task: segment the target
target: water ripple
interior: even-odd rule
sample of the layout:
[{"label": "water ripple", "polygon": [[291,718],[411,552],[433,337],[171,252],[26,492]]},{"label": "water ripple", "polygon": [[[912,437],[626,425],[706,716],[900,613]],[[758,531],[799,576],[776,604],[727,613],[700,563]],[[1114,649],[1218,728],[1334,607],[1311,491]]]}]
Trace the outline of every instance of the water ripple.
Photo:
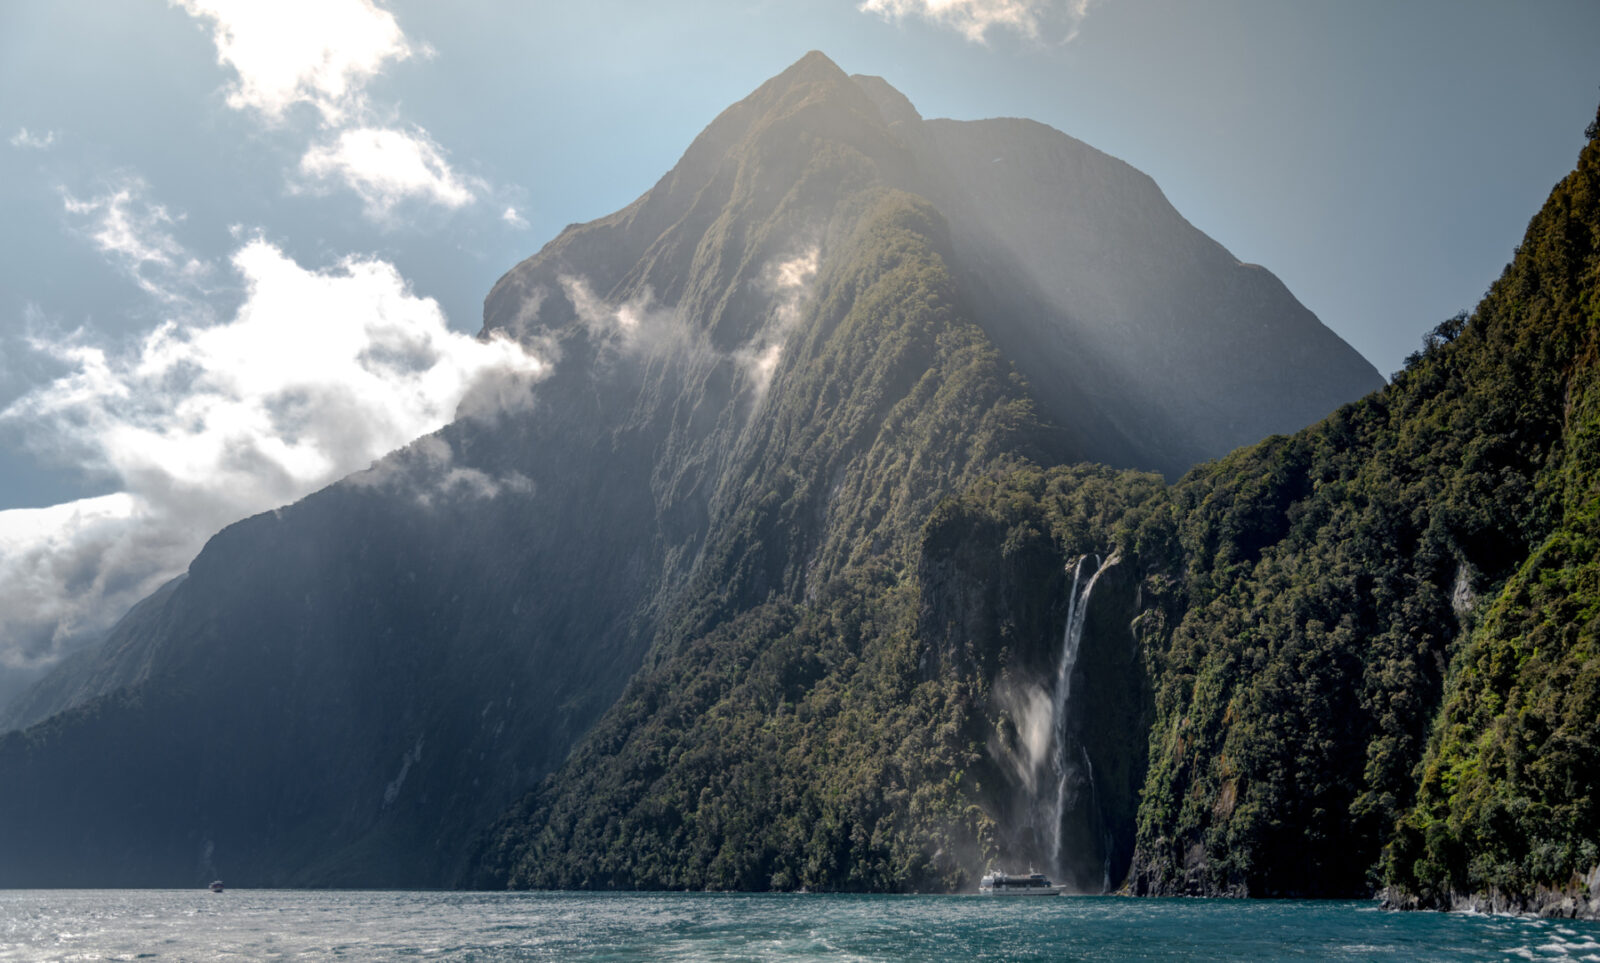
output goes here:
[{"label": "water ripple", "polygon": [[1600,924],[1490,916],[1371,912],[1371,904],[1075,897],[1029,900],[941,896],[361,892],[233,890],[219,895],[203,891],[0,891],[0,961],[109,960],[213,961],[338,959],[356,961],[406,959],[466,961],[547,960],[807,961],[984,961],[1149,959],[1354,960],[1556,959],[1600,961]]}]

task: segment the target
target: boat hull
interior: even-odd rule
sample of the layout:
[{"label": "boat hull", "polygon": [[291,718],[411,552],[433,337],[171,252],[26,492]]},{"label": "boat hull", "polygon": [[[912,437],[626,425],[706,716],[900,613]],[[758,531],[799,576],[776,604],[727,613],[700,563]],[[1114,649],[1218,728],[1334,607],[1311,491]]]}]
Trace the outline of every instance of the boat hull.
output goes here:
[{"label": "boat hull", "polygon": [[1058,896],[1063,890],[1043,874],[1031,873],[1025,876],[1012,875],[1003,873],[993,873],[982,877],[979,887],[979,895],[1000,896]]}]

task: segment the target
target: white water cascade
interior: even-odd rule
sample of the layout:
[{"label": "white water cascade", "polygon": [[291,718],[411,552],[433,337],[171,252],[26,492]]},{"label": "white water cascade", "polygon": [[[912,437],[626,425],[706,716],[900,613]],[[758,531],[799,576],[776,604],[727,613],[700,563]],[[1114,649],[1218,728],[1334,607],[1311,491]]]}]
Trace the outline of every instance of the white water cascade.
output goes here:
[{"label": "white water cascade", "polygon": [[[1070,702],[1071,686],[1087,617],[1089,601],[1095,585],[1101,575],[1120,561],[1119,556],[1114,553],[1102,563],[1100,556],[1093,556],[1094,568],[1086,580],[1083,576],[1084,565],[1092,556],[1079,557],[1073,571],[1073,581],[1052,704],[1052,730],[1055,742],[1055,751],[1052,762],[1056,779],[1053,803],[1046,816],[1052,863],[1056,870],[1062,870],[1062,822],[1065,814],[1068,782],[1077,762],[1070,758],[1067,727],[1067,710]],[[1087,768],[1091,789],[1093,785],[1092,767],[1085,751],[1082,761]]]}]

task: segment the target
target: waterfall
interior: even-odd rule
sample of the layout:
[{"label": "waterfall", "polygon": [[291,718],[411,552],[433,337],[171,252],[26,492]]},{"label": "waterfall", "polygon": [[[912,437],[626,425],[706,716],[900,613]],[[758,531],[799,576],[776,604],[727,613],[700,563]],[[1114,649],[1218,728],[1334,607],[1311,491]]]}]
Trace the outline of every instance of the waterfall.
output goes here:
[{"label": "waterfall", "polygon": [[[1086,580],[1083,576],[1084,565],[1090,556],[1079,557],[1073,571],[1073,580],[1056,679],[1053,704],[1053,733],[1055,741],[1054,766],[1057,778],[1054,804],[1047,816],[1051,848],[1052,864],[1057,871],[1062,870],[1062,822],[1065,814],[1067,785],[1075,764],[1068,753],[1067,710],[1070,702],[1071,684],[1087,618],[1090,596],[1099,577],[1121,559],[1114,553],[1102,563],[1100,556],[1094,556],[1094,569]],[[1093,790],[1093,770],[1085,752],[1083,761]]]},{"label": "waterfall", "polygon": [[[1110,892],[1111,884],[1111,864],[1112,840],[1109,832],[1104,832],[1102,836],[1103,855],[1101,893],[1105,894]],[[1095,779],[1092,762],[1085,746],[1080,745],[1080,749],[1088,777],[1094,812],[1101,812],[1098,791],[1098,785]]]}]

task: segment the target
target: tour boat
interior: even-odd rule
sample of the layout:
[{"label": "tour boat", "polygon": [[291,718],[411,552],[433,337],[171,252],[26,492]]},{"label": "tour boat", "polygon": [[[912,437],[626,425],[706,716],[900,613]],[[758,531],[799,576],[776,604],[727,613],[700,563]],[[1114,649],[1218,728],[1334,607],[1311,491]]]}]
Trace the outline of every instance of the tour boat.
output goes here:
[{"label": "tour boat", "polygon": [[216,880],[211,882],[209,887],[211,892],[216,893],[222,893],[224,890],[224,883],[220,880]]},{"label": "tour boat", "polygon": [[979,886],[979,894],[990,895],[1050,896],[1058,895],[1063,891],[1044,874],[1032,873],[1025,875],[1014,875],[1001,872],[993,872],[982,877]]}]

